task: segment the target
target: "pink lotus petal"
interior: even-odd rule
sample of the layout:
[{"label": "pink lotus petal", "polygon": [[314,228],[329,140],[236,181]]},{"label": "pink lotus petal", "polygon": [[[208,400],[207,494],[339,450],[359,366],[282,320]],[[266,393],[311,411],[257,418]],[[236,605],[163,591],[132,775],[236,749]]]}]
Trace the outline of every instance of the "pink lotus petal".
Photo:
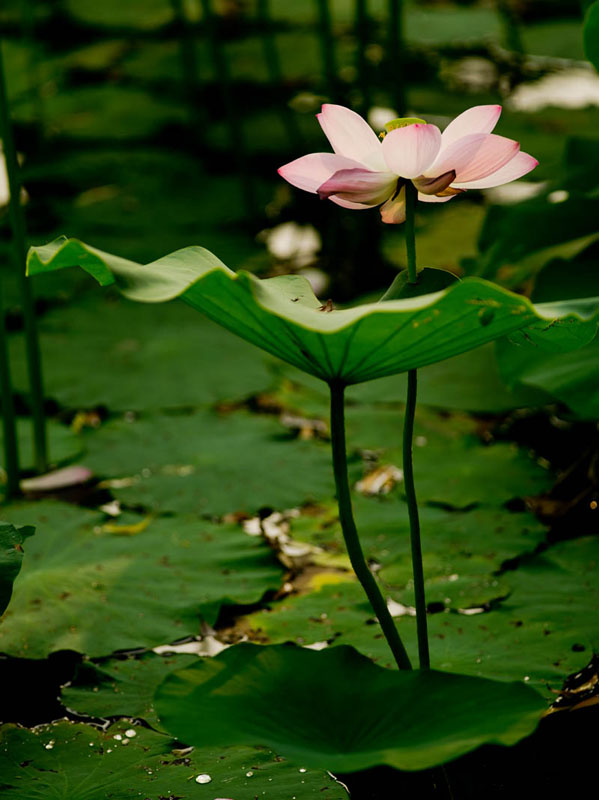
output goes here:
[{"label": "pink lotus petal", "polygon": [[443,203],[448,201],[452,199],[458,195],[450,195],[441,197],[434,195],[427,195],[420,192],[418,194],[418,200],[422,202],[431,203]]},{"label": "pink lotus petal", "polygon": [[405,188],[402,188],[396,197],[388,200],[380,209],[382,221],[388,224],[399,224],[404,222],[406,217]]},{"label": "pink lotus petal", "polygon": [[482,179],[501,168],[515,156],[519,149],[519,143],[510,139],[492,134],[471,134],[461,138],[442,151],[437,159],[429,169],[424,173],[427,178],[439,175],[453,169],[456,173],[456,183],[462,183]]},{"label": "pink lotus petal", "polygon": [[527,153],[522,152],[518,152],[508,163],[485,178],[473,181],[456,183],[451,184],[457,188],[472,189],[483,189],[498,186],[516,180],[531,171],[538,165],[538,161]]},{"label": "pink lotus petal", "polygon": [[344,169],[338,171],[317,190],[321,199],[326,199],[334,195],[349,201],[373,206],[378,205],[388,199],[394,191],[397,183],[397,177],[390,173],[374,172],[363,169]]},{"label": "pink lotus petal", "polygon": [[372,169],[382,171],[386,169],[381,149],[381,142],[367,122],[357,113],[340,105],[324,104],[321,113],[316,116],[335,153],[347,158],[355,160]]},{"label": "pink lotus petal", "polygon": [[500,105],[482,105],[468,109],[451,121],[442,133],[442,145],[443,149],[455,141],[464,136],[477,133],[491,133],[495,127],[503,109]]},{"label": "pink lotus petal", "polygon": [[331,177],[335,172],[345,169],[363,169],[363,165],[342,156],[330,153],[312,153],[292,161],[278,169],[278,173],[293,186],[310,192],[317,193],[319,187]]},{"label": "pink lotus petal", "polygon": [[435,125],[417,123],[393,130],[385,136],[382,145],[384,157],[389,169],[397,175],[408,178],[413,178],[421,175],[434,161],[439,151],[441,144],[441,133]]}]

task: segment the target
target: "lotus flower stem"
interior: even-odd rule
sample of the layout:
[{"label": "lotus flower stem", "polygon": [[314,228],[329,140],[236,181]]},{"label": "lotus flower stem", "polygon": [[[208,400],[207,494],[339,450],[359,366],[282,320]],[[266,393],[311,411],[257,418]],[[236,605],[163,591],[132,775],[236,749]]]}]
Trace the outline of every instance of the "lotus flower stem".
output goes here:
[{"label": "lotus flower stem", "polygon": [[6,474],[6,485],[5,490],[6,500],[19,494],[19,464],[18,447],[12,385],[6,334],[2,288],[0,284],[0,392],[3,432],[4,467]]},{"label": "lotus flower stem", "polygon": [[[430,668],[426,605],[419,515],[414,481],[413,460],[413,442],[414,422],[417,393],[417,369],[408,370],[408,381],[403,436],[403,460],[404,482],[409,517],[414,588],[416,611],[418,645],[420,669]],[[409,283],[417,283],[417,278],[414,221],[417,189],[409,183],[406,187],[406,215],[405,228]]]},{"label": "lotus flower stem", "polygon": [[16,271],[24,320],[31,409],[33,421],[34,455],[37,470],[42,473],[47,470],[47,447],[44,408],[44,397],[41,358],[33,298],[30,284],[27,279],[25,267],[27,249],[26,245],[25,222],[21,202],[21,187],[19,177],[19,168],[13,139],[1,46],[0,47],[0,133],[3,143],[10,194],[9,213],[13,237]]},{"label": "lotus flower stem", "polygon": [[361,546],[353,515],[347,467],[344,414],[344,383],[330,382],[331,410],[331,437],[333,464],[339,513],[342,530],[350,561],[377,617],[399,669],[411,669],[411,663],[392,617],[376,580],[368,566]]}]

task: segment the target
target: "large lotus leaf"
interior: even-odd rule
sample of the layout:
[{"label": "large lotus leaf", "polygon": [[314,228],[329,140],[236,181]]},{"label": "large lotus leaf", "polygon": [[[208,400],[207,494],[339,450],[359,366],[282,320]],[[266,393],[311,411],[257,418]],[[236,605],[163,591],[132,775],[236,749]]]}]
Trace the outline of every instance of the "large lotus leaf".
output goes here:
[{"label": "large lotus leaf", "polygon": [[571,353],[551,353],[541,349],[529,342],[520,342],[516,344],[506,339],[498,341],[497,346],[499,366],[507,385],[529,387],[542,390],[565,404],[581,418],[590,419],[599,419],[599,340],[595,339],[592,343]]},{"label": "large lotus leaf", "polygon": [[113,650],[155,646],[199,631],[201,618],[213,624],[222,603],[253,603],[280,584],[281,571],[268,547],[259,540],[248,537],[236,526],[215,524],[189,517],[145,518],[131,514],[120,529],[103,528],[101,514],[55,502],[16,504],[6,510],[13,522],[35,522],[37,533],[27,547],[27,558],[14,586],[13,598],[0,628],[0,652],[39,659],[58,649],[70,649],[94,656],[109,655]]},{"label": "large lotus leaf", "polygon": [[[75,724],[64,721],[30,730],[11,725],[0,728],[0,769],[2,776],[2,797],[8,800],[95,800],[167,800],[211,800],[216,797],[233,797],[237,800],[254,800],[256,796],[270,800],[295,797],[299,800],[326,796],[328,800],[344,800],[347,796],[343,788],[324,772],[297,768],[267,750],[251,747],[201,748],[182,756],[175,743],[168,737],[142,727],[132,728],[129,723],[117,722],[104,731],[81,723]],[[212,779],[207,784],[195,782],[198,775],[207,775]]]},{"label": "large lotus leaf", "polygon": [[[531,387],[517,386],[506,387],[500,376],[493,342],[455,357],[422,368],[418,374],[418,403],[447,409],[464,410],[474,412],[499,413],[518,408],[544,405],[549,399],[546,394]],[[404,401],[407,389],[407,375],[388,377],[351,387],[348,393],[348,399],[364,402]]]},{"label": "large lotus leaf", "polygon": [[6,522],[0,522],[0,615],[3,614],[10,601],[14,581],[20,571],[24,555],[23,546],[24,540],[35,532],[31,526],[15,526]]},{"label": "large lotus leaf", "polygon": [[169,675],[158,690],[156,697],[157,714],[167,730],[188,743],[201,746],[261,742],[295,761],[315,767],[351,772],[382,764],[406,770],[419,770],[449,761],[486,743],[513,744],[534,730],[545,704],[537,693],[522,684],[507,684],[434,671],[400,671],[383,669],[349,647],[337,647],[318,651],[286,646],[261,646],[242,644]]},{"label": "large lotus leaf", "polygon": [[[439,669],[502,680],[526,679],[540,689],[558,689],[566,676],[581,669],[598,646],[599,582],[597,570],[599,542],[596,536],[556,544],[535,558],[526,557],[517,567],[502,574],[499,579],[509,592],[485,613],[466,615],[449,610],[428,614],[432,666]],[[260,642],[275,643],[291,641],[306,645],[327,642],[334,645],[349,644],[384,666],[393,666],[393,660],[384,637],[366,602],[362,599],[360,586],[343,575],[327,571],[314,576],[309,592],[288,597],[268,611],[253,614],[241,621],[240,630]],[[404,613],[395,620],[411,655],[416,659],[415,618]]]},{"label": "large lotus leaf", "polygon": [[[464,410],[474,412],[498,413],[522,407],[541,406],[551,401],[551,397],[540,390],[521,386],[507,387],[501,379],[495,353],[495,343],[488,343],[481,347],[423,368],[418,371],[418,407],[429,406],[452,410]],[[303,413],[322,415],[327,413],[329,399],[326,385],[314,377],[300,372],[289,366],[283,366],[281,370],[282,380],[273,394],[280,399],[282,403]],[[358,403],[404,403],[407,389],[407,374],[401,374],[382,378],[348,387],[346,394],[348,405]]]},{"label": "large lotus leaf", "polygon": [[[98,297],[96,291],[81,302],[47,312],[40,320],[40,339],[45,366],[45,391],[64,407],[85,408],[96,405],[106,405],[113,411],[188,407],[239,399],[268,389],[273,379],[269,366],[275,363],[273,359],[182,304],[147,305]],[[21,391],[27,388],[26,362],[17,350],[20,343],[15,336],[11,342],[14,367],[13,382]],[[49,273],[56,278],[61,273]]]},{"label": "large lotus leaf", "polygon": [[325,380],[341,380],[349,385],[438,362],[530,325],[541,328],[547,345],[565,349],[583,345],[594,336],[599,316],[595,305],[583,304],[580,309],[569,303],[562,310],[556,305],[535,307],[527,300],[480,279],[467,279],[443,291],[415,298],[362,305],[355,308],[328,312],[313,293],[306,278],[288,275],[261,281],[245,271],[234,273],[208,251],[197,247],[186,248],[145,266],[99,251],[73,239],[64,239],[30,250],[28,261],[29,275],[79,264],[104,286],[115,282],[127,298],[144,302],[160,302],[179,297],[245,339],[305,371]]},{"label": "large lotus leaf", "polygon": [[98,474],[114,480],[110,484],[113,494],[129,506],[140,505],[150,510],[188,512],[219,516],[238,511],[254,513],[264,506],[287,508],[334,493],[329,448],[324,442],[295,441],[289,433],[277,420],[265,415],[252,415],[245,412],[219,413],[206,409],[192,414],[159,415],[130,420],[126,417],[110,420],[98,430],[86,434],[86,464]]},{"label": "large lotus leaf", "polygon": [[78,665],[74,679],[61,691],[61,702],[76,713],[98,718],[128,717],[142,719],[156,729],[158,723],[153,705],[154,695],[157,687],[169,673],[195,662],[199,656],[182,653],[173,653],[161,655],[151,651],[136,657],[105,659],[98,665],[85,661]]}]

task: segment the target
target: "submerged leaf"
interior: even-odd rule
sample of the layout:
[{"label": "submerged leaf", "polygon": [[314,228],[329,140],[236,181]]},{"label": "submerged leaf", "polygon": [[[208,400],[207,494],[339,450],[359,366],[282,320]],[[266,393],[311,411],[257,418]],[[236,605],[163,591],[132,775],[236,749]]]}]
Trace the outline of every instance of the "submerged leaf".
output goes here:
[{"label": "submerged leaf", "polygon": [[141,302],[161,302],[180,297],[207,316],[253,344],[326,381],[339,380],[349,385],[437,362],[526,327],[535,326],[535,336],[551,347],[570,349],[586,344],[595,335],[599,318],[596,301],[534,306],[525,298],[480,279],[469,278],[442,291],[418,297],[367,304],[326,313],[304,277],[288,275],[262,280],[244,271],[233,272],[208,251],[199,247],[185,248],[145,266],[103,252],[74,239],[63,239],[29,250],[28,271],[33,274],[79,265],[105,286],[115,282],[126,297]]}]

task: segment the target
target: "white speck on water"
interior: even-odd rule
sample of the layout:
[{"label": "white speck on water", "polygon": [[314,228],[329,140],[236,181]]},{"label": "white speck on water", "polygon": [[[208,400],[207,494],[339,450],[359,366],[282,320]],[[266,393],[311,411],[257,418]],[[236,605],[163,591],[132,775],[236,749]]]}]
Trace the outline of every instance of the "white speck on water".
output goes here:
[{"label": "white speck on water", "polygon": [[206,784],[211,783],[212,779],[210,775],[205,773],[201,773],[203,774],[199,774],[195,779],[195,782],[199,784]]},{"label": "white speck on water", "polygon": [[230,646],[219,641],[213,636],[207,635],[199,639],[181,644],[173,645],[163,645],[153,648],[153,652],[161,655],[165,654],[178,653],[191,654],[206,657],[215,656]]},{"label": "white speck on water", "polygon": [[404,605],[390,598],[387,601],[387,606],[390,613],[392,617],[411,616],[416,616],[416,608]]},{"label": "white speck on water", "polygon": [[448,581],[450,582],[454,582],[458,580],[459,580],[459,574],[453,574],[448,577]]},{"label": "white speck on water", "polygon": [[427,437],[425,436],[420,435],[415,438],[415,445],[418,447],[422,447],[426,446],[427,442]]},{"label": "white speck on water", "polygon": [[108,754],[112,752],[112,749],[107,749],[106,752]]},{"label": "white speck on water", "polygon": [[524,679],[525,683],[526,682],[530,681],[530,677],[529,676],[525,676]]},{"label": "white speck on water", "polygon": [[112,737],[116,740],[121,741],[123,738],[121,734],[116,734]]},{"label": "white speck on water", "polygon": [[129,739],[124,739],[122,742],[122,746],[125,746],[129,744],[130,743]]},{"label": "white speck on water", "polygon": [[92,743],[91,741],[89,744],[89,747],[93,747],[94,745],[93,741]]},{"label": "white speck on water", "polygon": [[51,740],[45,745],[45,749],[48,750],[52,750],[55,744],[55,740]]},{"label": "white speck on water", "polygon": [[302,773],[306,773],[306,768],[299,768],[299,772]]},{"label": "white speck on water", "polygon": [[322,650],[329,646],[329,642],[325,640],[326,641],[320,641],[312,643],[308,645],[304,645],[304,648],[313,650],[318,651]]},{"label": "white speck on water", "polygon": [[253,771],[250,771],[246,772],[246,777],[251,778],[249,777],[253,777],[254,773]]},{"label": "white speck on water", "polygon": [[130,739],[135,737],[136,735],[136,731],[133,729],[127,729],[125,732],[125,736]]}]

